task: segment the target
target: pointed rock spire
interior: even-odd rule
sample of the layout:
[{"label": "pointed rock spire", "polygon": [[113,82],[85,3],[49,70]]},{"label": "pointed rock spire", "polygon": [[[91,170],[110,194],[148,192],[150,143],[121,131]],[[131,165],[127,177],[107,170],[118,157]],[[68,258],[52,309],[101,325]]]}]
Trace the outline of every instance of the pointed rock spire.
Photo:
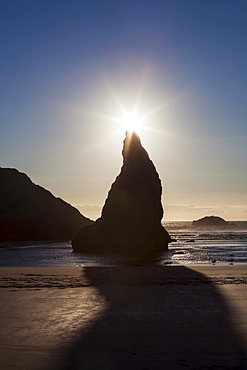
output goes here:
[{"label": "pointed rock spire", "polygon": [[140,137],[135,133],[126,132],[122,153],[123,157],[123,165],[120,173],[112,185],[102,211],[101,217],[93,225],[85,227],[77,233],[72,242],[73,249],[77,252],[85,252],[111,254],[142,259],[150,258],[154,254],[166,250],[171,239],[169,235],[160,223],[163,216],[163,210],[161,202],[161,198],[162,188],[160,179],[153,163],[150,159],[146,151],[141,144]]}]

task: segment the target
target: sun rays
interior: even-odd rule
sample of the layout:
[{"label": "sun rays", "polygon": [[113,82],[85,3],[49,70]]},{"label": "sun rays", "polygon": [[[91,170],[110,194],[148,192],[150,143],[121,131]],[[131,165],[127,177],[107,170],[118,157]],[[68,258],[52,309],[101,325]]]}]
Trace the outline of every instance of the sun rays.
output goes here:
[{"label": "sun rays", "polygon": [[157,99],[156,105],[151,103],[154,103],[153,96],[149,99],[147,91],[150,91],[146,86],[147,82],[144,77],[135,87],[135,89],[127,90],[124,86],[117,88],[109,79],[105,80],[105,96],[103,99],[104,103],[99,108],[99,110],[83,112],[88,116],[94,117],[101,127],[100,130],[105,126],[105,131],[102,139],[104,142],[107,138],[121,136],[127,131],[130,133],[136,132],[140,137],[149,140],[149,133],[155,136],[174,136],[170,129],[170,124],[166,125],[167,120],[169,120],[169,115],[166,114],[166,109],[176,101],[180,97],[175,97],[163,100]]}]

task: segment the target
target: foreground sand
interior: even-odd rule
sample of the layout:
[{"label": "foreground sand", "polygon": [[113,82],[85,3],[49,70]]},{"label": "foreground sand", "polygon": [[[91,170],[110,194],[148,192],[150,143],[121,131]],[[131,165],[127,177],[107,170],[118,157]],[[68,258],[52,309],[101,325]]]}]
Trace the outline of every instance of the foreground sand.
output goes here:
[{"label": "foreground sand", "polygon": [[65,268],[0,268],[0,275],[0,308],[1,312],[0,333],[0,369],[175,369],[247,369],[246,357],[247,345],[247,265],[203,266],[160,266]]}]

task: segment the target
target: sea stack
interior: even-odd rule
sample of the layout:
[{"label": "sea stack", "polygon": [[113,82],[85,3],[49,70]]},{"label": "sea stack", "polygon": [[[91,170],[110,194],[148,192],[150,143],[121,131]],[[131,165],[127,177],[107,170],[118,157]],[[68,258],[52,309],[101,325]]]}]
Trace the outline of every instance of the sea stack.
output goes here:
[{"label": "sea stack", "polygon": [[162,186],[157,172],[145,149],[141,145],[140,137],[134,132],[126,132],[122,153],[123,157],[123,165],[120,173],[112,185],[102,211],[101,217],[92,225],[82,228],[75,236],[72,241],[73,251],[78,252],[100,253],[126,257],[132,257],[140,259],[148,259],[157,253],[168,249],[168,245],[171,241],[169,234],[161,224],[161,220],[163,216],[163,211],[161,200]]},{"label": "sea stack", "polygon": [[200,219],[196,220],[194,220],[191,225],[192,226],[200,227],[217,226],[230,226],[229,222],[225,221],[223,218],[216,216],[206,216]]}]

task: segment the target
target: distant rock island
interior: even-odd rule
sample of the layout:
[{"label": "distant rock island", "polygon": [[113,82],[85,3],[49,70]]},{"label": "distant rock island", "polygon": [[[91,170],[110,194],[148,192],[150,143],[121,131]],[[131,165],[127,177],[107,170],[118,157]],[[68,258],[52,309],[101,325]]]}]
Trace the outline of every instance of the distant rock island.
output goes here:
[{"label": "distant rock island", "polygon": [[47,190],[33,183],[27,175],[11,168],[0,168],[0,242],[8,241],[61,240],[71,240],[73,237],[82,227],[94,223],[80,214],[79,211],[61,199],[54,196]]},{"label": "distant rock island", "polygon": [[127,132],[122,152],[123,158],[123,165],[120,173],[111,187],[104,205],[101,216],[93,225],[84,227],[81,231],[79,231],[72,241],[73,251],[82,252],[100,253],[147,259],[157,253],[168,249],[168,245],[171,241],[169,234],[161,224],[161,220],[163,216],[163,210],[161,202],[161,195],[162,191],[161,182],[155,168],[146,151],[142,146],[139,136],[134,132],[133,133]]},{"label": "distant rock island", "polygon": [[199,227],[208,226],[230,226],[230,223],[226,221],[222,218],[217,216],[207,216],[198,220],[194,220],[191,224],[191,226],[201,226]]}]

